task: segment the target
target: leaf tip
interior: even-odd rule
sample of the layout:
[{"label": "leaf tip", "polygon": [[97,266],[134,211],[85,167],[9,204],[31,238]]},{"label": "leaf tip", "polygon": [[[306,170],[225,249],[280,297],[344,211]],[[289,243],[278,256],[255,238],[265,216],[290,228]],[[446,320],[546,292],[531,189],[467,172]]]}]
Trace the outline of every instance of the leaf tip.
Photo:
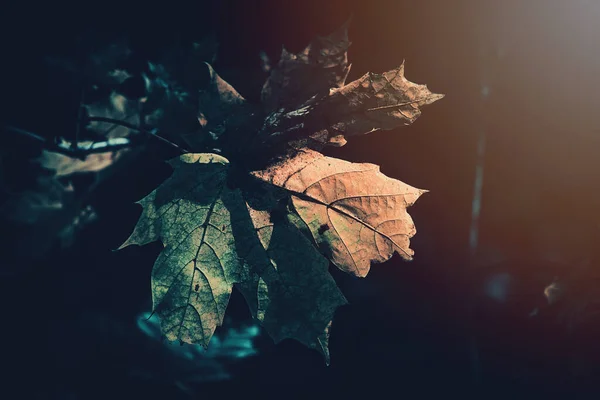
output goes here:
[{"label": "leaf tip", "polygon": [[206,67],[207,68],[211,78],[213,78],[215,72],[214,69],[210,63],[206,61],[203,61],[203,63]]},{"label": "leaf tip", "polygon": [[432,93],[430,97],[430,103],[432,103],[436,101],[440,100],[445,97],[445,94],[442,94]]},{"label": "leaf tip", "polygon": [[331,40],[333,40],[342,42],[344,41],[348,42],[348,33],[350,24],[351,24],[354,17],[354,16],[353,12],[342,24],[342,25],[327,37]]},{"label": "leaf tip", "polygon": [[126,241],[121,244],[118,248],[110,250],[113,252],[115,252],[119,251],[132,244],[128,238]]},{"label": "leaf tip", "polygon": [[428,193],[430,191],[429,190],[414,188],[414,191],[409,192],[405,194],[405,196],[406,206],[409,207],[413,206],[420,197],[424,194]]}]

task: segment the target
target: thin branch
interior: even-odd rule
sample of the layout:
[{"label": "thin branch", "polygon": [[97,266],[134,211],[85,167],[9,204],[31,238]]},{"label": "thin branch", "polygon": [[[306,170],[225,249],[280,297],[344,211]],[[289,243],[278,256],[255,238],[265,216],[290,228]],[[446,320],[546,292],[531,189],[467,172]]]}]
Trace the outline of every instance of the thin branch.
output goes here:
[{"label": "thin branch", "polygon": [[5,126],[5,129],[8,131],[26,136],[36,141],[46,144],[47,140],[43,137],[31,132],[18,128],[10,126]]},{"label": "thin branch", "polygon": [[[5,130],[15,133],[23,135],[37,142],[47,150],[75,158],[83,159],[90,154],[112,152],[126,148],[132,147],[141,143],[139,139],[135,137],[121,138],[113,138],[98,142],[93,142],[89,145],[81,145],[76,142],[72,143],[66,142],[58,142],[50,140],[29,131],[10,126],[5,126]],[[125,121],[118,120],[104,117],[91,117],[86,120],[90,121],[104,122],[122,126],[139,132],[143,134],[147,137],[152,137],[157,139],[164,144],[176,149],[183,154],[189,152],[176,144],[160,136],[153,132],[145,130]]]},{"label": "thin branch", "polygon": [[171,147],[176,149],[182,153],[187,153],[189,152],[176,144],[161,136],[151,131],[146,130],[128,122],[120,120],[104,117],[89,117],[86,121],[93,122],[101,122],[110,123],[115,125],[119,125],[137,131],[150,137],[156,138],[163,143],[168,145]]},{"label": "thin branch", "polygon": [[9,126],[6,126],[5,129],[11,132],[23,135],[36,141],[47,150],[68,156],[73,158],[84,159],[87,155],[91,154],[112,152],[131,147],[139,143],[137,143],[129,138],[119,138],[109,139],[105,141],[98,142],[94,142],[89,145],[82,145],[78,143],[74,146],[68,142],[57,142],[50,140],[31,132],[22,129]]},{"label": "thin branch", "polygon": [[[118,127],[121,126],[117,124],[113,124],[105,131],[100,134],[101,136],[106,137],[113,131]],[[122,121],[126,122],[131,118],[135,116],[134,112],[130,114],[126,115]]]}]

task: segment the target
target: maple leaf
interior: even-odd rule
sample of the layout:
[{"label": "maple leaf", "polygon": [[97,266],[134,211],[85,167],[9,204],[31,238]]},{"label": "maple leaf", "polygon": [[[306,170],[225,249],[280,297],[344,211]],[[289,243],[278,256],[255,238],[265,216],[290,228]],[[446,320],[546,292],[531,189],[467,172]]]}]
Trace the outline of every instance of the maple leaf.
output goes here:
[{"label": "maple leaf", "polygon": [[272,224],[269,211],[253,209],[242,197],[241,191],[228,188],[226,184],[229,164],[225,158],[212,154],[187,154],[171,161],[174,171],[170,179],[139,202],[143,207],[143,212],[134,231],[121,248],[132,244],[143,245],[160,239],[165,247],[156,261],[152,276],[154,310],[161,319],[163,330],[168,339],[207,345],[217,326],[221,326],[233,283],[240,283],[240,288],[249,301],[253,313],[277,342],[286,338],[294,338],[326,354],[328,327],[338,306],[346,302],[327,270],[328,263],[294,225],[288,222]]},{"label": "maple leaf", "polygon": [[416,232],[412,219],[406,211],[426,190],[417,189],[380,173],[378,165],[363,163],[359,164],[328,157],[314,151],[307,150],[300,152],[297,156],[284,160],[265,171],[253,172],[254,176],[290,191],[295,209],[308,226],[316,243],[325,250],[330,260],[342,270],[363,277],[367,275],[371,262],[385,262],[396,252],[409,261],[414,253],[409,247],[409,240]]},{"label": "maple leaf", "polygon": [[293,55],[284,50],[279,64],[271,72],[262,93],[267,116],[258,136],[259,147],[264,147],[266,143],[283,143],[284,147],[321,149],[326,145],[338,147],[345,145],[349,137],[366,134],[379,130],[390,130],[400,126],[412,124],[421,114],[420,107],[430,104],[445,96],[433,93],[425,86],[408,81],[404,74],[405,64],[381,74],[369,72],[358,79],[347,84],[345,82],[350,65],[347,60],[347,50],[350,44],[347,38],[347,23],[342,28],[326,38],[318,38],[300,53]]},{"label": "maple leaf", "polygon": [[[208,78],[206,85],[198,91],[197,119],[201,129],[185,137],[194,152],[169,161],[174,169],[172,176],[140,202],[144,209],[133,232],[121,247],[160,240],[165,245],[155,263],[152,275],[153,304],[167,338],[207,346],[217,326],[221,325],[233,286],[243,293],[252,313],[276,342],[291,337],[318,351],[329,361],[328,338],[335,310],[347,302],[327,270],[328,260],[344,271],[360,277],[366,276],[372,263],[384,262],[397,253],[408,261],[414,256],[408,241],[417,231],[407,210],[425,191],[386,176],[373,164],[349,162],[325,156],[317,151],[325,145],[343,145],[348,137],[410,124],[421,114],[420,108],[443,97],[404,78],[404,65],[383,74],[368,73],[358,80],[345,84],[349,66],[347,29],[345,25],[329,37],[317,39],[295,56],[285,51],[263,87],[261,106],[251,104],[207,64]],[[205,152],[218,150],[222,155]]]},{"label": "maple leaf", "polygon": [[212,154],[187,154],[170,161],[175,173],[166,182],[139,202],[143,207],[143,213],[134,231],[121,248],[131,244],[143,245],[158,240],[163,243],[164,249],[156,261],[152,274],[153,303],[154,308],[161,320],[163,331],[168,339],[207,345],[217,326],[222,324],[233,284],[239,281],[242,267],[236,252],[236,246],[231,224],[239,210],[246,210],[239,191],[229,189],[226,184],[229,162],[223,157]]},{"label": "maple leaf", "polygon": [[[276,343],[287,338],[293,338],[308,346],[321,352],[329,364],[328,338],[330,325],[337,307],[347,303],[328,271],[328,262],[296,226],[304,223],[293,214],[288,214],[285,219],[274,218],[271,211],[255,209],[248,205],[253,225],[256,231],[256,236],[247,235],[244,239],[251,251],[244,257],[253,275],[250,279],[238,285],[249,305],[253,316],[259,320]],[[272,203],[268,208],[275,208]]]},{"label": "maple leaf", "polygon": [[340,135],[347,137],[365,134],[382,129],[390,130],[402,125],[412,124],[421,114],[419,107],[430,104],[442,98],[444,95],[431,93],[426,85],[415,84],[407,80],[404,75],[404,63],[398,67],[382,74],[368,73],[356,80],[338,89],[333,89],[325,102],[313,112],[313,116],[331,113],[336,116],[337,121],[333,122],[327,129],[330,137]]},{"label": "maple leaf", "polygon": [[266,120],[261,130],[262,144],[272,140],[292,143],[294,148],[308,147],[319,150],[325,145],[343,146],[349,137],[366,134],[379,130],[390,130],[400,126],[412,124],[421,114],[419,107],[430,104],[444,97],[443,95],[430,92],[426,85],[421,85],[408,81],[404,75],[404,64],[397,68],[382,74],[368,73],[344,86],[331,89],[326,97],[314,98],[298,109],[290,110],[283,109],[272,113]]}]

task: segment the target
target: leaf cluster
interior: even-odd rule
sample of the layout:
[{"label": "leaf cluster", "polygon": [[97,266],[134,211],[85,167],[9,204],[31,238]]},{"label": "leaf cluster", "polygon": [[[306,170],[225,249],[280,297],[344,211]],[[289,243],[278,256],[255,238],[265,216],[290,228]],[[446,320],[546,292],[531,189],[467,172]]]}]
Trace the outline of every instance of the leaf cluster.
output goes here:
[{"label": "leaf cluster", "polygon": [[[444,97],[404,78],[404,64],[383,74],[368,73],[348,84],[348,28],[347,23],[328,37],[318,37],[297,55],[283,50],[279,61],[272,69],[262,89],[260,105],[247,101],[206,62],[191,62],[192,69],[173,71],[163,65],[150,64],[150,74],[144,75],[145,96],[131,99],[114,92],[107,99],[88,106],[89,116],[110,116],[135,123],[188,149],[184,154],[168,161],[174,170],[170,178],[140,201],[143,211],[132,234],[121,247],[160,241],[164,247],[155,263],[152,274],[153,309],[160,319],[162,330],[168,339],[207,346],[217,327],[222,325],[233,286],[242,292],[253,315],[276,342],[291,337],[321,352],[329,361],[328,338],[334,312],[347,301],[328,272],[329,261],[344,272],[361,277],[366,276],[372,263],[386,262],[395,252],[408,261],[414,256],[408,242],[416,231],[407,209],[425,192],[383,174],[375,164],[358,164],[322,155],[325,146],[342,146],[352,137],[412,124],[421,113],[420,108]],[[93,128],[110,129],[100,121]]]}]

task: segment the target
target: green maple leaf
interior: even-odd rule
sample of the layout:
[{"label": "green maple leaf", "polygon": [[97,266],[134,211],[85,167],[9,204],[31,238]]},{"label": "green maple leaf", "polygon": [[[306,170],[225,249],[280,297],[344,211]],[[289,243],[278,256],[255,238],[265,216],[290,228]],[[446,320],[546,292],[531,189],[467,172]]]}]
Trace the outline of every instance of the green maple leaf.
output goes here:
[{"label": "green maple leaf", "polygon": [[[413,255],[408,242],[416,231],[407,209],[425,192],[382,174],[376,165],[352,163],[322,155],[316,150],[326,145],[343,145],[348,138],[382,129],[387,130],[412,123],[420,114],[420,107],[440,99],[442,95],[433,94],[425,86],[412,83],[404,77],[404,66],[382,74],[369,73],[355,81],[344,84],[349,67],[347,29],[346,25],[329,37],[318,38],[299,54],[293,55],[286,52],[263,87],[262,108],[249,104],[209,66],[209,85],[199,92],[198,118],[204,130],[210,133],[222,154],[188,153],[170,161],[174,169],[172,176],[140,202],[143,212],[131,236],[121,247],[160,240],[165,246],[156,261],[152,275],[153,304],[168,339],[207,345],[216,328],[222,323],[233,286],[242,292],[253,314],[275,341],[292,338],[318,350],[329,360],[327,344],[332,320],[337,308],[347,302],[328,272],[328,260],[345,272],[364,277],[372,264],[386,261],[396,252],[409,261]],[[204,142],[188,135],[186,141],[200,147]]]},{"label": "green maple leaf", "polygon": [[263,203],[259,208],[248,205],[251,219],[257,235],[244,237],[249,250],[245,257],[252,275],[249,280],[238,285],[249,305],[252,313],[262,324],[276,343],[287,338],[292,338],[323,353],[329,363],[328,341],[329,329],[335,310],[347,302],[328,271],[328,262],[297,227],[303,223],[294,213],[289,213],[283,218],[274,218],[273,211],[277,206],[271,202],[266,208]]},{"label": "green maple leaf", "polygon": [[227,188],[226,182],[229,163],[225,158],[212,154],[187,154],[170,161],[175,173],[164,184],[140,201],[144,211],[133,233],[121,247],[133,244],[142,245],[158,240],[162,241],[164,248],[155,263],[152,276],[153,307],[161,319],[161,326],[168,339],[207,345],[217,326],[222,324],[233,283],[240,282],[243,262],[238,258],[231,220],[245,207],[239,191]]}]

